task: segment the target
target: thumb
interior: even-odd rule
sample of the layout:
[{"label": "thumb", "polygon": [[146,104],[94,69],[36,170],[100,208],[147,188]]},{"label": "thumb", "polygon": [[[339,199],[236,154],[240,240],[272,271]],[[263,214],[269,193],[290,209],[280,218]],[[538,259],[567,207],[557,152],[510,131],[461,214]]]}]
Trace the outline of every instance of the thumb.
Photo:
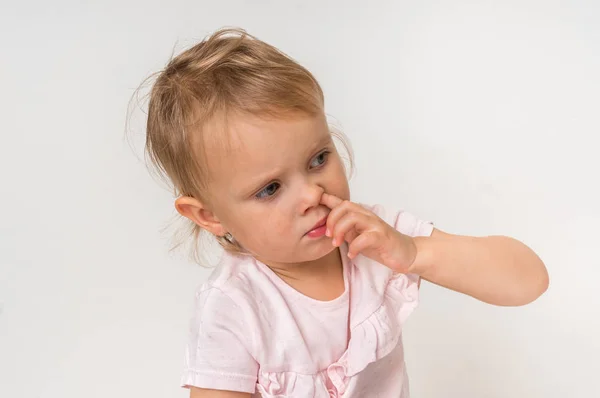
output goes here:
[{"label": "thumb", "polygon": [[336,196],[331,194],[323,193],[321,198],[320,203],[332,209],[336,207],[343,202],[343,200]]}]

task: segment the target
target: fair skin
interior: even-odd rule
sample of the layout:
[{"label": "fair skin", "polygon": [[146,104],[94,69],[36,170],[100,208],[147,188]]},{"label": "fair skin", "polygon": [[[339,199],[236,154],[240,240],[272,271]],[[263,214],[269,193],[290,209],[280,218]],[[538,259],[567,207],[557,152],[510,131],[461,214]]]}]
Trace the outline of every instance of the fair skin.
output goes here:
[{"label": "fair skin", "polygon": [[[299,116],[277,119],[264,119],[247,116],[231,119],[229,127],[229,147],[211,145],[211,139],[205,140],[207,161],[210,171],[210,195],[203,201],[189,197],[180,197],[175,204],[179,212],[213,234],[222,236],[229,231],[246,251],[269,267],[291,286],[303,294],[318,300],[332,300],[344,291],[339,245],[348,243],[350,259],[362,254],[400,273],[414,273],[431,282],[490,304],[508,306],[524,305],[536,299],[548,288],[548,275],[543,262],[530,248],[515,239],[501,236],[477,237],[454,235],[434,229],[430,237],[412,237],[402,234],[367,209],[351,201],[347,180],[342,163],[332,141],[324,115],[312,116]],[[191,387],[191,398],[213,397],[232,398],[250,397],[250,394],[207,390]],[[326,234],[308,233],[321,220],[326,220]]]},{"label": "fair skin", "polygon": [[207,167],[210,171],[210,195],[203,201],[188,197],[179,198],[175,204],[179,212],[213,234],[222,236],[229,231],[246,251],[267,265],[291,286],[312,298],[323,300],[333,299],[344,291],[341,262],[338,250],[332,246],[330,240],[310,237],[306,234],[330,213],[330,209],[320,201],[325,191],[347,201],[351,197],[343,164],[334,145],[325,117],[322,113],[317,117],[293,117],[273,120],[247,116],[230,119],[228,126],[228,143],[208,136],[204,141]]}]

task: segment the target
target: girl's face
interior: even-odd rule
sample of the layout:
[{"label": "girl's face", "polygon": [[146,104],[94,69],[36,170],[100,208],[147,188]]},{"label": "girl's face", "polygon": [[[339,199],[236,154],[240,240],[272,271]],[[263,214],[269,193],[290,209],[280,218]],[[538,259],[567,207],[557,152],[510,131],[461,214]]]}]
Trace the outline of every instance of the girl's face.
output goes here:
[{"label": "girl's face", "polygon": [[287,119],[270,119],[244,116],[229,121],[230,146],[216,145],[207,155],[210,177],[210,209],[225,231],[229,231],[242,247],[260,260],[268,264],[300,263],[321,258],[333,250],[331,239],[321,234],[307,234],[327,216],[330,210],[319,202],[324,191],[343,199],[350,199],[348,182],[343,164],[335,147],[324,115],[313,117],[296,115]]}]

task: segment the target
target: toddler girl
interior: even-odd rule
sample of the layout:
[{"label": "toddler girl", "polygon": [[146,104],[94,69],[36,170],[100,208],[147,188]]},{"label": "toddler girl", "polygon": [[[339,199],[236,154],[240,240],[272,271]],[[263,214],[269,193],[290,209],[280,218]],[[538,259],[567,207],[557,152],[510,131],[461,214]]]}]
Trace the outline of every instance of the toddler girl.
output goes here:
[{"label": "toddler girl", "polygon": [[523,305],[539,297],[549,285],[544,263],[526,245],[507,237],[472,237],[447,234],[408,212],[352,203],[346,172],[325,116],[323,92],[311,73],[277,49],[237,29],[219,31],[171,60],[157,77],[150,94],[147,128],[147,149],[151,159],[173,184],[177,194],[175,205],[178,212],[189,220],[196,240],[202,231],[213,235],[224,248],[224,255],[209,279],[197,291],[182,383],[194,398],[207,397],[319,398],[330,397],[410,397],[401,336],[403,323],[417,305],[421,278],[494,305]]}]

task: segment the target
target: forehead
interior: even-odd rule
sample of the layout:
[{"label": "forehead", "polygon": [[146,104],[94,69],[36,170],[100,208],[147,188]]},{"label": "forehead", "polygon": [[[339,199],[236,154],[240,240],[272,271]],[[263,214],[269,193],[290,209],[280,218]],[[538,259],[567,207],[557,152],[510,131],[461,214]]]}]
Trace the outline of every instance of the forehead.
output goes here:
[{"label": "forehead", "polygon": [[316,116],[300,115],[295,115],[283,118],[264,118],[253,116],[237,116],[228,119],[225,128],[212,130],[216,132],[220,130],[219,137],[214,134],[206,138],[206,157],[209,173],[213,182],[235,182],[250,179],[253,175],[267,173],[285,169],[288,165],[303,161],[322,145],[326,143],[331,138],[325,116],[321,114]]}]

